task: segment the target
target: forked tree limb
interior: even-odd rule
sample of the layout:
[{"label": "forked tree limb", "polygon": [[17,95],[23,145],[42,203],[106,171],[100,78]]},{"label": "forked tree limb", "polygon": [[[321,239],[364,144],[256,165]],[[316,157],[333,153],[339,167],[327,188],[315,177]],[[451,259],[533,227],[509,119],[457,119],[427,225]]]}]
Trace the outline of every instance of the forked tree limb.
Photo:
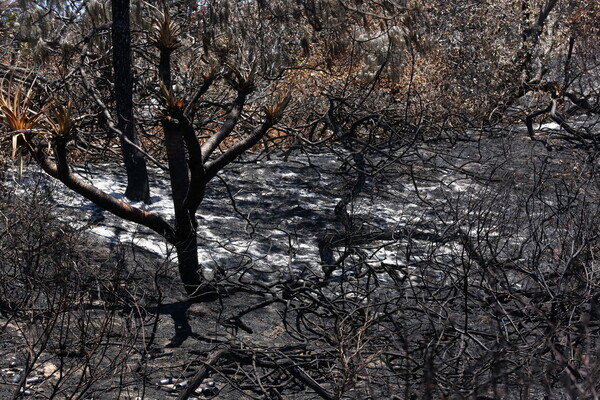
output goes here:
[{"label": "forked tree limb", "polygon": [[201,147],[202,155],[202,160],[207,160],[220,144],[230,135],[238,121],[242,113],[242,110],[248,93],[244,91],[239,91],[232,108],[228,114],[227,118],[217,133],[213,134]]},{"label": "forked tree limb", "polygon": [[184,111],[184,115],[191,120],[197,103],[200,99],[208,90],[215,80],[216,73],[214,70],[203,76],[204,80],[202,85],[196,92],[192,98],[188,103]]},{"label": "forked tree limb", "polygon": [[227,165],[235,160],[239,156],[259,142],[259,141],[268,131],[272,127],[273,122],[267,119],[262,125],[256,128],[244,139],[232,146],[218,158],[213,161],[207,162],[205,164],[205,173],[207,182],[211,180],[215,175]]}]

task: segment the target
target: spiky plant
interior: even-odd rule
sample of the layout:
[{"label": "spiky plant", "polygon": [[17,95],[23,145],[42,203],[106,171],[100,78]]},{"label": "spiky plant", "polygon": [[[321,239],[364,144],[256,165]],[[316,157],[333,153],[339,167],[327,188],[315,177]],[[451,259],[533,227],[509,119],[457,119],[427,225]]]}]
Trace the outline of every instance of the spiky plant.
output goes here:
[{"label": "spiky plant", "polygon": [[271,122],[273,124],[277,123],[281,118],[285,109],[288,105],[291,99],[291,92],[288,92],[276,105],[270,106],[265,106],[264,109],[267,116]]},{"label": "spiky plant", "polygon": [[8,81],[8,86],[4,88],[5,80],[0,83],[0,108],[2,120],[9,130],[9,134],[12,140],[12,149],[11,156],[13,160],[20,146],[24,144],[28,144],[34,135],[41,132],[41,127],[40,122],[44,115],[45,108],[37,112],[33,111],[29,106],[32,93],[33,83],[24,96],[22,96],[22,92],[20,86],[13,90],[12,81]]},{"label": "spiky plant", "polygon": [[250,71],[248,72],[241,71],[240,69],[235,66],[230,64],[225,64],[230,72],[224,76],[225,80],[237,91],[243,91],[247,93],[254,91],[255,87],[255,78],[258,65],[255,61],[251,67]]},{"label": "spiky plant", "polygon": [[152,21],[153,28],[150,32],[150,40],[159,50],[171,53],[181,46],[181,42],[178,38],[181,32],[181,28],[176,22],[171,20],[167,6],[163,3],[161,9],[156,8]]},{"label": "spiky plant", "polygon": [[165,100],[165,108],[163,114],[166,117],[174,117],[181,116],[183,113],[185,104],[183,100],[175,97],[171,91],[167,88],[163,82],[160,82],[160,87]]},{"label": "spiky plant", "polygon": [[53,139],[57,142],[65,144],[74,138],[75,126],[75,120],[73,116],[72,105],[71,101],[68,101],[65,107],[59,102],[54,103],[45,119],[47,122],[50,128],[49,132]]}]

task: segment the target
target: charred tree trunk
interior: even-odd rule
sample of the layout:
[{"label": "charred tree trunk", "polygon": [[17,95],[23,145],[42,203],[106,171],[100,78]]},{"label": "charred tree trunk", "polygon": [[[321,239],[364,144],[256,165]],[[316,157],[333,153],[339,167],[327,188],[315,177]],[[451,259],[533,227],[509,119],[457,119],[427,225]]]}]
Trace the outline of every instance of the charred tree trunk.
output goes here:
[{"label": "charred tree trunk", "polygon": [[159,78],[162,82],[167,90],[171,90],[172,83],[171,82],[171,76],[170,55],[170,51],[161,50],[159,62]]},{"label": "charred tree trunk", "polygon": [[541,64],[541,60],[536,60],[536,53],[540,44],[540,40],[550,14],[557,4],[559,0],[547,0],[545,4],[541,6],[539,13],[535,18],[532,14],[534,11],[534,6],[530,0],[522,0],[521,7],[522,21],[521,44],[521,48],[515,60],[515,65],[517,65],[525,83],[522,87],[527,88],[532,85],[536,84],[542,80],[544,73],[544,67],[540,64],[536,66],[536,62]]},{"label": "charred tree trunk", "polygon": [[181,280],[188,295],[194,300],[206,300],[217,296],[218,294],[214,287],[203,279],[197,253],[197,223],[195,214],[196,209],[187,205],[192,192],[203,192],[206,182],[196,182],[196,186],[190,186],[190,176],[186,154],[186,144],[184,138],[187,129],[192,129],[184,118],[180,121],[173,118],[165,117],[162,121],[162,126],[164,131],[166,148],[175,214],[175,246],[178,258],[178,266]]},{"label": "charred tree trunk", "polygon": [[280,115],[289,99],[269,109],[267,121],[214,160],[209,161],[209,157],[232,132],[241,115],[246,98],[254,86],[252,80],[254,73],[250,73],[248,77],[236,76],[232,84],[238,93],[233,105],[220,129],[201,146],[196,136],[191,120],[190,110],[211,85],[215,77],[214,71],[204,75],[204,83],[186,107],[183,101],[174,97],[172,87],[171,55],[180,46],[169,16],[168,7],[164,6],[159,18],[161,29],[154,43],[159,50],[158,73],[166,103],[166,109],[161,122],[164,134],[175,215],[175,239],[174,243],[177,252],[180,277],[187,293],[193,300],[206,300],[220,296],[214,284],[205,280],[202,275],[197,252],[197,224],[196,215],[198,208],[204,197],[206,185],[221,169],[255,144],[268,130]]},{"label": "charred tree trunk", "polygon": [[[201,274],[197,253],[196,216],[185,205],[190,188],[190,174],[186,152],[186,142],[185,137],[186,129],[192,129],[183,114],[172,104],[171,112],[175,115],[165,115],[161,122],[164,134],[165,146],[168,162],[168,166],[175,216],[175,246],[178,258],[178,267],[181,279],[186,291],[191,298],[201,297],[204,291],[204,280]],[[170,50],[162,48],[160,52],[160,61],[158,67],[159,76],[164,86],[165,94],[170,95],[171,78],[170,67]]]},{"label": "charred tree trunk", "polygon": [[202,283],[198,263],[195,225],[192,220],[195,216],[189,215],[183,206],[190,183],[183,137],[178,121],[171,118],[165,118],[162,122],[165,138],[165,145],[168,161],[168,165],[175,215],[176,247],[178,258],[179,270],[182,281],[188,294],[194,293]]},{"label": "charred tree trunk", "polygon": [[121,143],[124,163],[127,174],[127,186],[125,195],[129,200],[150,202],[148,177],[145,159],[141,152],[124,139],[128,139],[132,143],[138,143],[135,128],[133,109],[133,78],[131,60],[130,4],[130,0],[112,0],[112,30],[113,62],[117,118],[117,128],[122,132]]},{"label": "charred tree trunk", "polygon": [[178,268],[181,280],[185,290],[191,300],[207,300],[218,297],[218,293],[216,289],[203,278],[198,259],[197,246],[196,230],[189,225],[178,227],[176,235],[178,237],[178,241],[175,246],[178,259]]}]

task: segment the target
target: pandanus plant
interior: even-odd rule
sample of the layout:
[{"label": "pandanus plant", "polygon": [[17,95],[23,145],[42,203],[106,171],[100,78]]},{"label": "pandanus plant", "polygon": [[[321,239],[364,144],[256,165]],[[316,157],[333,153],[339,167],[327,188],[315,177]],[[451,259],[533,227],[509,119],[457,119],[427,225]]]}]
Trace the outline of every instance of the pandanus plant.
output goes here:
[{"label": "pandanus plant", "polygon": [[72,102],[69,100],[65,106],[61,103],[55,101],[49,109],[49,113],[47,111],[45,120],[49,126],[49,132],[55,142],[56,141],[67,143],[74,139],[76,122],[74,116],[72,108]]},{"label": "pandanus plant", "polygon": [[44,117],[45,108],[36,112],[30,108],[30,102],[32,94],[32,87],[29,88],[23,97],[21,87],[14,88],[12,80],[3,80],[0,86],[0,110],[2,113],[2,118],[5,125],[8,129],[8,133],[11,139],[11,159],[19,158],[19,179],[22,175],[23,163],[21,148],[30,142],[35,135],[43,132],[40,122]]},{"label": "pandanus plant", "polygon": [[174,21],[171,18],[166,4],[163,1],[161,7],[155,9],[152,18],[152,28],[149,32],[149,40],[154,46],[160,50],[159,73],[161,82],[166,88],[170,90],[171,84],[170,55],[175,51],[182,46],[178,37],[181,31],[180,26]]},{"label": "pandanus plant", "polygon": [[33,138],[40,134],[48,137],[53,142],[61,142],[65,144],[73,139],[76,125],[73,115],[71,101],[67,102],[66,106],[56,100],[51,100],[37,111],[30,105],[33,91],[33,84],[23,97],[21,87],[16,87],[11,80],[2,80],[0,84],[0,116],[6,127],[12,143],[11,154],[13,160],[18,154],[22,155],[22,148],[33,149]]},{"label": "pandanus plant", "polygon": [[[224,146],[225,141],[231,138],[242,115],[248,96],[255,90],[256,66],[245,72],[231,66],[222,65],[222,73],[218,73],[216,68],[203,75],[203,81],[189,100],[174,97],[171,88],[171,56],[179,46],[177,26],[170,19],[167,9],[163,8],[155,17],[155,29],[150,39],[159,51],[158,71],[164,104],[160,122],[163,132],[175,215],[173,221],[168,221],[159,215],[136,207],[106,193],[72,173],[68,161],[68,145],[75,133],[75,121],[71,107],[53,103],[34,113],[29,106],[31,90],[22,98],[18,89],[12,96],[9,89],[5,92],[0,109],[9,128],[13,135],[19,135],[14,144],[24,148],[47,174],[60,181],[72,190],[119,217],[144,226],[156,232],[176,249],[180,277],[187,294],[194,300],[208,299],[219,295],[218,289],[213,282],[207,282],[202,275],[198,259],[197,214],[204,197],[206,186],[221,170],[259,142],[281,117],[290,100],[289,93],[273,106],[265,106],[263,121]],[[219,80],[226,82],[235,93],[227,111],[218,128],[209,138],[200,143],[193,121],[195,107],[208,90]],[[32,140],[36,134],[44,133],[44,140]]]},{"label": "pandanus plant", "polygon": [[[5,122],[13,136],[17,135],[15,146],[25,149],[48,175],[59,180],[72,190],[119,217],[147,227],[159,234],[176,249],[181,280],[188,295],[196,301],[209,299],[219,295],[218,288],[211,282],[207,282],[202,276],[197,253],[197,213],[204,196],[206,185],[225,167],[243,153],[253,147],[281,117],[290,100],[289,94],[275,105],[264,107],[265,119],[243,138],[224,149],[217,151],[225,140],[231,136],[240,117],[247,97],[255,87],[252,81],[253,73],[243,74],[238,71],[229,75],[227,81],[238,94],[218,131],[202,143],[198,140],[191,118],[190,111],[193,106],[217,79],[217,74],[209,73],[204,76],[204,82],[191,101],[175,98],[163,82],[164,109],[161,116],[175,215],[173,223],[154,213],[138,208],[112,196],[83,180],[71,171],[68,160],[68,144],[74,138],[76,121],[69,103],[65,106],[58,102],[53,102],[36,113],[29,106],[28,96],[22,97],[17,89],[13,95],[9,90],[5,91],[0,109]],[[33,140],[37,134],[44,135],[38,140]]]}]

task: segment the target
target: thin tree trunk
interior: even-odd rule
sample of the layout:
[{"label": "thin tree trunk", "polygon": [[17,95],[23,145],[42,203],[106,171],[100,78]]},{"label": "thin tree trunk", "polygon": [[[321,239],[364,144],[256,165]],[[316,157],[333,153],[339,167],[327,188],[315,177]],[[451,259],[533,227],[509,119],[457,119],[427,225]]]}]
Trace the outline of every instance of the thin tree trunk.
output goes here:
[{"label": "thin tree trunk", "polygon": [[205,183],[200,181],[197,187],[190,188],[190,178],[184,140],[185,128],[191,128],[183,122],[170,118],[163,118],[162,123],[165,139],[165,146],[167,154],[173,201],[175,212],[175,234],[176,238],[175,245],[178,258],[178,266],[181,280],[187,293],[192,300],[206,300],[217,297],[218,293],[212,285],[205,281],[202,275],[197,254],[197,225],[195,213],[196,208],[186,206],[190,190],[203,192]]},{"label": "thin tree trunk", "polygon": [[[133,113],[133,78],[131,60],[130,2],[130,0],[112,0],[112,13],[113,23],[112,28],[113,62],[115,88],[116,108],[118,120],[117,127],[130,142],[138,144]],[[150,200],[148,177],[145,159],[140,151],[123,139],[121,143],[124,163],[127,174],[127,185],[125,196],[131,200],[149,202]]]},{"label": "thin tree trunk", "polygon": [[178,268],[181,280],[185,290],[191,300],[206,300],[210,298],[216,298],[218,295],[217,291],[209,284],[205,280],[202,275],[199,264],[197,249],[196,230],[188,226],[187,229],[182,229],[176,234],[181,237],[176,246],[176,250],[178,258]]},{"label": "thin tree trunk", "polygon": [[171,85],[171,76],[170,55],[170,51],[161,50],[160,53],[159,66],[158,71],[159,69],[159,78],[163,83],[166,89],[170,92],[172,88]]}]

